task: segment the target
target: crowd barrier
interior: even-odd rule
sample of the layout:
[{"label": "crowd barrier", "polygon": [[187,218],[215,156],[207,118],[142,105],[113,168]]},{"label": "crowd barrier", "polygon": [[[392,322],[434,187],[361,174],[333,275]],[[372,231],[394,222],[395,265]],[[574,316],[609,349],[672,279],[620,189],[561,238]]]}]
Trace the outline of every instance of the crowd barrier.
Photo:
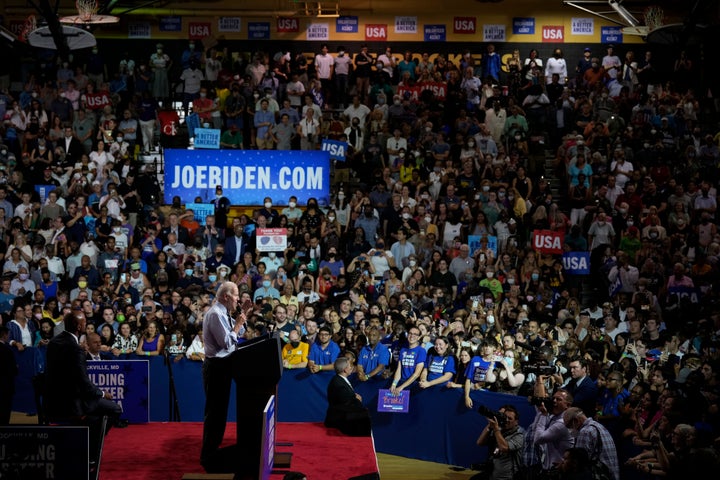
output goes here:
[{"label": "crowd barrier", "polygon": [[[352,382],[371,413],[375,445],[378,452],[452,465],[467,467],[486,458],[488,449],[476,446],[475,441],[487,422],[477,411],[466,409],[462,390],[435,387],[424,390],[417,388],[411,390],[409,413],[377,413],[378,392],[379,388],[389,388],[389,380]],[[202,385],[201,363],[183,358],[177,362],[171,360],[170,365],[161,357],[138,357],[132,353],[127,359],[148,360],[150,368],[149,421],[170,421],[174,405],[170,387],[170,373],[172,375],[181,421],[203,421],[204,397]],[[326,388],[333,375],[330,371],[312,375],[306,370],[285,370],[278,387],[278,422],[323,422],[327,407]],[[22,352],[15,352],[21,374],[17,378],[13,406],[15,411],[35,413],[34,395],[31,381],[34,374],[44,369],[44,349],[29,348]],[[477,390],[471,394],[476,407],[482,404],[495,411],[503,404],[512,404],[520,411],[520,424],[526,427],[533,421],[535,411],[526,398]],[[235,404],[235,386],[231,394],[230,406]],[[235,420],[234,408],[230,408],[230,422]]]}]

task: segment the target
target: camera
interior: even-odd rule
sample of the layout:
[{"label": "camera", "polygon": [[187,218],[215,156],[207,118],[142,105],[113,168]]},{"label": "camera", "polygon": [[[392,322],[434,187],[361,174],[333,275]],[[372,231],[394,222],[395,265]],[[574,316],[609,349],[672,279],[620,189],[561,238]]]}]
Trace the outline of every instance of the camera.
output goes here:
[{"label": "camera", "polygon": [[522,372],[527,375],[531,373],[539,376],[544,375],[546,376],[555,374],[560,373],[560,367],[554,365],[538,364],[527,364],[522,366]]},{"label": "camera", "polygon": [[492,410],[487,407],[483,405],[480,405],[477,410],[480,414],[487,418],[495,418],[500,426],[504,426],[507,422],[507,417],[504,413],[497,411]]},{"label": "camera", "polygon": [[534,406],[541,407],[539,406],[544,405],[547,411],[552,411],[553,407],[553,401],[552,397],[538,397],[534,396],[530,398],[530,404]]},{"label": "camera", "polygon": [[143,306],[142,305],[141,310],[144,313],[148,313],[152,312],[152,307],[150,306]]}]

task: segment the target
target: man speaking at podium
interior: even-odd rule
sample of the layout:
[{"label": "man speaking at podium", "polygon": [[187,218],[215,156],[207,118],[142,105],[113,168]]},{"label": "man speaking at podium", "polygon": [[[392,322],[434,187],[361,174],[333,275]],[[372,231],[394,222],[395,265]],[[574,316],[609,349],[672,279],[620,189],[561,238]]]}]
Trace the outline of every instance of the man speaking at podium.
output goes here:
[{"label": "man speaking at podium", "polygon": [[236,323],[232,316],[237,308],[239,296],[238,286],[232,282],[223,282],[218,289],[215,301],[210,309],[206,312],[203,322],[203,331],[205,351],[205,359],[203,365],[203,382],[206,399],[204,418],[203,440],[201,454],[201,465],[209,472],[217,468],[215,455],[218,451],[224,437],[232,379],[231,366],[229,356],[236,349],[238,338],[244,331],[245,318],[243,313]]}]

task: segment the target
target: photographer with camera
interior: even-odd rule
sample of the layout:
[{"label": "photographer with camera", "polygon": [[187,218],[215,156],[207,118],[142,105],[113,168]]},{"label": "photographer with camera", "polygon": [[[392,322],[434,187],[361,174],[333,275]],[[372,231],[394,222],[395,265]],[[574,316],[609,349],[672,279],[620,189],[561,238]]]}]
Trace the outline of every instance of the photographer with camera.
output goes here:
[{"label": "photographer with camera", "polygon": [[[563,414],[572,405],[573,397],[567,390],[561,389],[557,390],[552,396],[548,396],[545,385],[548,375],[539,374],[537,378],[531,404],[536,406],[537,414],[528,431],[526,442],[531,443],[534,449],[540,448],[542,463],[540,467],[543,472],[549,472],[554,466],[562,461],[565,450],[572,446],[572,441],[569,430],[563,420]],[[530,450],[526,447],[525,451]]]},{"label": "photographer with camera", "polygon": [[478,446],[487,446],[489,455],[482,471],[469,479],[472,480],[511,480],[519,469],[521,464],[521,454],[525,441],[525,433],[519,425],[519,412],[513,405],[504,405],[496,412],[489,409],[482,404],[478,409],[479,413],[487,418],[488,423],[481,433],[476,442]]}]

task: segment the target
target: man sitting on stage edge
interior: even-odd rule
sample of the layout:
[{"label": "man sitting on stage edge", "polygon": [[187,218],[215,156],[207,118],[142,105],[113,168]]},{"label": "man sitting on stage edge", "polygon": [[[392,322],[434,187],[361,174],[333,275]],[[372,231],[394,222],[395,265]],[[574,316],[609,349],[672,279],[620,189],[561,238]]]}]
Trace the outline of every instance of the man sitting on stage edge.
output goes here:
[{"label": "man sitting on stage edge", "polygon": [[327,389],[328,407],[324,423],[327,428],[336,428],[347,435],[354,436],[369,436],[371,432],[371,423],[368,409],[363,406],[361,396],[355,392],[348,379],[354,368],[346,356],[339,356],[334,363],[335,375],[330,382]]},{"label": "man sitting on stage edge", "polygon": [[[47,349],[46,383],[45,387],[44,402],[49,420],[76,421],[90,424],[90,442],[100,438],[100,423],[103,416],[108,416],[106,432],[117,423],[122,412],[121,406],[112,400],[112,395],[96,386],[87,376],[86,352],[79,344],[79,336],[86,331],[86,318],[83,312],[75,310],[64,317],[65,330],[50,340]],[[93,450],[100,447],[91,445],[91,461],[97,462],[101,452]]]}]

